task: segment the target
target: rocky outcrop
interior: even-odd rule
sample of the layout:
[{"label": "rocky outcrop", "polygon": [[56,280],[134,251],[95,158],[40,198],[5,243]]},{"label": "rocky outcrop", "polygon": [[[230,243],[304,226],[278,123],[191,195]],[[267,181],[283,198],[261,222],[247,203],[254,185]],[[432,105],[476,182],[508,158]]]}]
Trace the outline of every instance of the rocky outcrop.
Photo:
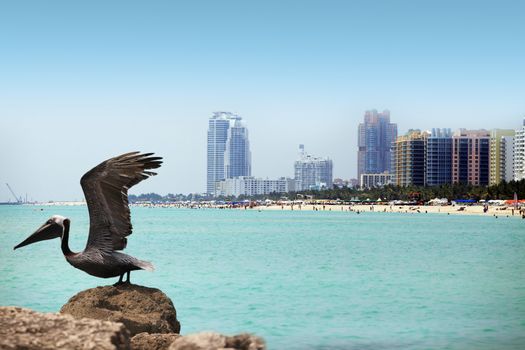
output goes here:
[{"label": "rocky outcrop", "polygon": [[169,348],[169,350],[216,350],[221,349],[256,350],[262,350],[266,349],[264,340],[262,338],[249,334],[242,334],[234,336],[227,336],[217,333],[207,332],[206,332],[183,336],[176,339]]},{"label": "rocky outcrop", "polygon": [[74,296],[61,308],[60,313],[71,315],[76,318],[89,318],[123,323],[133,336],[139,333],[180,333],[180,324],[177,319],[176,311],[171,300],[161,290],[135,285],[124,284],[117,286],[107,286],[94,288],[83,291]]},{"label": "rocky outcrop", "polygon": [[143,332],[136,335],[131,338],[131,346],[132,350],[167,350],[169,347],[180,335],[172,333],[159,333],[151,334]]},{"label": "rocky outcrop", "polygon": [[34,350],[39,349],[77,349],[88,350],[92,349],[175,350],[211,350],[226,349],[249,350],[262,350],[266,348],[263,339],[249,334],[230,336],[209,332],[180,336],[180,325],[177,319],[176,311],[170,299],[161,290],[135,285],[122,285],[99,287],[86,290],[75,295],[61,309],[59,314],[43,314],[27,309],[12,307],[0,307],[0,349]]},{"label": "rocky outcrop", "polygon": [[59,349],[81,349],[85,350],[96,349],[114,349],[125,350],[130,349],[130,336],[123,324],[119,323],[82,318],[77,320],[71,316],[48,313],[48,314],[36,312],[31,310],[17,307],[0,307],[0,349],[22,349],[26,350]]}]

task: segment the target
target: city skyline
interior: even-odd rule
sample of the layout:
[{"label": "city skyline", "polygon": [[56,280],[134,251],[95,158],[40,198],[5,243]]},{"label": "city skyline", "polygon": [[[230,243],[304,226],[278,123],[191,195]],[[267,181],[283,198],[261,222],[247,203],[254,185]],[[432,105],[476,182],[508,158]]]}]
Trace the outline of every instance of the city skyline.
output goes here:
[{"label": "city skyline", "polygon": [[[297,153],[293,151],[294,156],[290,158],[292,166],[290,171],[284,174],[280,173],[276,175],[269,176],[258,173],[252,174],[261,179],[267,178],[273,179],[284,178],[294,178],[295,173],[293,164],[295,164],[297,160]],[[137,194],[151,192],[155,192],[163,194],[172,193],[181,193],[185,194],[194,193],[207,193],[207,189],[201,190],[184,192],[161,188],[160,190],[146,190],[131,192],[133,194]],[[6,186],[3,193],[0,187],[0,194],[2,194],[4,199],[0,196],[0,201],[13,201],[14,199],[10,191]],[[42,201],[42,199],[33,197],[26,192],[20,192],[19,189],[13,186],[15,191],[19,197],[25,199],[26,197],[30,200]],[[339,176],[341,175],[333,172],[332,179],[338,178],[342,178],[345,180],[355,179],[360,180],[357,177],[357,165],[356,168],[356,173],[349,176]],[[442,131],[438,128],[432,128],[432,130],[423,130],[431,134],[438,132],[444,132],[446,129],[449,134],[450,132],[451,128],[446,128]],[[48,200],[53,200],[57,201],[66,200],[82,200],[82,196],[78,197],[72,198],[59,198],[45,199]],[[242,119],[235,114],[228,112],[213,112],[216,114],[226,113],[240,120]],[[88,169],[86,168],[79,176],[83,175],[87,171],[102,161],[103,160],[99,160],[98,163],[94,164]],[[410,133],[414,129],[418,130],[415,125],[408,129],[407,133]],[[500,130],[500,128],[490,129],[492,130],[482,129],[488,133],[494,130]],[[525,125],[525,117],[523,117],[520,125]],[[517,132],[521,129],[517,126],[514,130]],[[466,128],[459,128],[455,131],[460,131]],[[6,181],[12,185],[16,183],[14,182]],[[328,155],[323,155],[323,157],[332,158]],[[73,184],[75,179],[70,179]],[[226,146],[223,153],[226,153]],[[225,134],[229,133],[226,129]],[[214,118],[208,118],[209,121]],[[252,176],[251,173],[246,176]],[[355,149],[358,150],[357,144]],[[353,162],[357,162],[356,158]],[[243,128],[245,125],[243,121]],[[222,166],[225,170],[224,164]],[[249,169],[251,170],[251,163]],[[520,146],[520,149],[524,147]],[[203,158],[206,158],[204,154]],[[251,160],[251,154],[250,156],[250,162]],[[51,192],[55,192],[52,189]],[[357,136],[356,141],[357,143]]]},{"label": "city skyline", "polygon": [[208,116],[216,110],[229,110],[249,120],[253,175],[265,178],[292,177],[297,144],[306,144],[310,153],[330,157],[334,163],[333,176],[346,179],[357,177],[356,127],[367,109],[389,109],[401,135],[411,128],[518,129],[525,114],[525,67],[525,47],[521,44],[525,33],[521,18],[525,10],[523,2],[444,2],[429,4],[413,1],[352,2],[326,1],[245,3],[241,2],[174,3],[165,1],[149,4],[131,1],[76,3],[27,1],[0,4],[0,68],[0,150],[0,202],[13,199],[4,183],[9,183],[18,195],[40,200],[82,200],[79,177],[106,158],[133,150],[152,151],[166,158],[159,175],[133,189],[132,193],[206,192],[206,125]]}]

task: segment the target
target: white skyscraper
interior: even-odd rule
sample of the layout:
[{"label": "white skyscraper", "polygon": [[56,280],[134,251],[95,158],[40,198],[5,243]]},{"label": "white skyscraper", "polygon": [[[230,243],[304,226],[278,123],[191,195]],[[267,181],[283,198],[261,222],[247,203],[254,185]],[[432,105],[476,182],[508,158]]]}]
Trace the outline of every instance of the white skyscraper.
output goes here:
[{"label": "white skyscraper", "polygon": [[251,176],[251,158],[248,137],[248,131],[240,116],[235,115],[229,112],[215,112],[209,120],[207,143],[207,194],[215,195],[217,182],[229,178],[237,176]]},{"label": "white skyscraper", "polygon": [[325,188],[331,188],[333,183],[332,171],[333,167],[332,159],[327,158],[315,157],[306,153],[304,150],[304,145],[299,145],[300,152],[299,159],[294,164],[294,168],[297,191],[306,190],[317,190]]},{"label": "white skyscraper", "polygon": [[224,160],[225,164],[225,178],[232,178],[242,176],[251,176],[251,154],[249,146],[248,131],[244,122],[240,119],[235,119],[230,122],[230,126],[228,130]]},{"label": "white skyscraper", "polygon": [[524,179],[525,179],[525,117],[524,119],[522,128],[517,130],[516,131],[514,142],[514,180],[518,181]]}]

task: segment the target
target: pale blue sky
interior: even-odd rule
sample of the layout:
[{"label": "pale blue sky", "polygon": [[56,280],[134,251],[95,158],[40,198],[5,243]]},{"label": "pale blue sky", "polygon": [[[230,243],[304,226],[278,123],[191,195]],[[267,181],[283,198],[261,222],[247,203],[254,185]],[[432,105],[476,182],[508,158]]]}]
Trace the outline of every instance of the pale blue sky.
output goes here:
[{"label": "pale blue sky", "polygon": [[20,1],[0,2],[0,202],[10,198],[4,182],[8,182],[21,194],[40,200],[82,199],[79,176],[104,159],[131,150],[154,151],[166,158],[158,176],[139,185],[132,192],[186,193],[206,190],[206,138],[207,120],[214,110],[234,111],[244,117],[249,127],[254,175],[261,177],[291,176],[299,142],[311,153],[333,158],[335,177],[356,177],[356,130],[365,110],[388,108],[401,133],[410,128],[519,128],[525,113],[525,1],[185,1]]}]

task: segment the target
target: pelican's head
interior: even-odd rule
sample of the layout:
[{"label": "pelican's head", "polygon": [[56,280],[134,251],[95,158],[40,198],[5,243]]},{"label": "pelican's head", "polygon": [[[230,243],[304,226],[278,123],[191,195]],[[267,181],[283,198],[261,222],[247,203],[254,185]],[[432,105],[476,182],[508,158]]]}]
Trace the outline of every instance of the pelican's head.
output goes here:
[{"label": "pelican's head", "polygon": [[39,228],[31,235],[22,242],[13,248],[16,249],[39,241],[52,239],[61,237],[64,231],[64,222],[68,219],[59,215],[54,215],[49,219]]}]

